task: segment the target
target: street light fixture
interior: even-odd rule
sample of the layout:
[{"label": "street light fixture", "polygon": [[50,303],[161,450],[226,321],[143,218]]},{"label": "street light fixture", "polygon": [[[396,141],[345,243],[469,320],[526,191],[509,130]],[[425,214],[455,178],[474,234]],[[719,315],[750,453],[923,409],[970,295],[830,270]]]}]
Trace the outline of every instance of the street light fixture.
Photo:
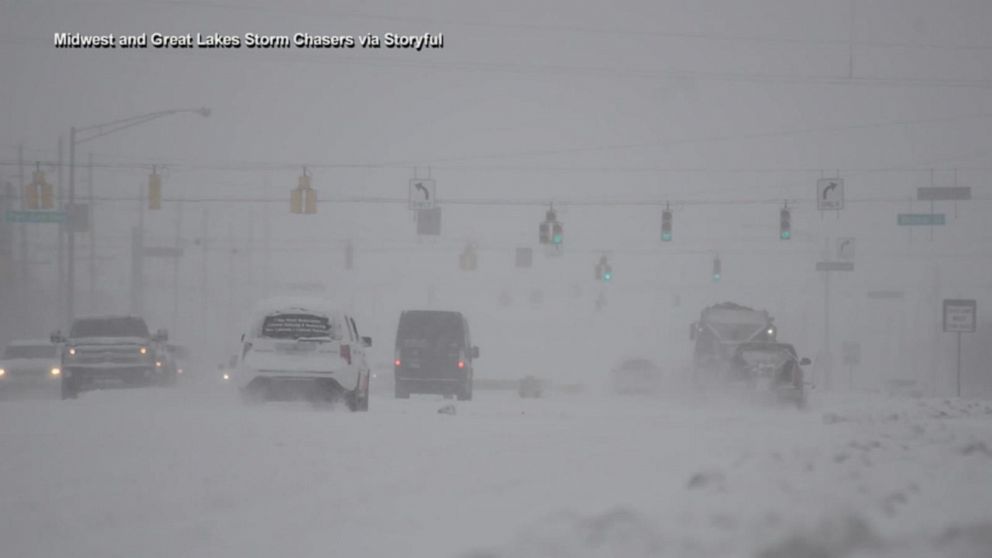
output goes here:
[{"label": "street light fixture", "polygon": [[[194,113],[204,117],[210,117],[211,109],[202,106],[202,108],[172,109],[153,112],[83,127],[71,127],[69,143],[69,177],[68,208],[70,212],[74,212],[75,202],[75,145],[108,135],[167,116],[183,113]],[[74,224],[70,219],[68,233],[68,252],[66,311],[67,325],[71,324],[74,317],[75,254],[75,235]]]}]

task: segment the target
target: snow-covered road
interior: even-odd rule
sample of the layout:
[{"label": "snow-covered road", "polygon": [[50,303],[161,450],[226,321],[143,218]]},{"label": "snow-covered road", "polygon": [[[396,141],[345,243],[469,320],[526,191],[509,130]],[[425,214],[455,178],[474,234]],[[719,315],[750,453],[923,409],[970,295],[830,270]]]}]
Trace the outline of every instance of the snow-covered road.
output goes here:
[{"label": "snow-covered road", "polygon": [[305,405],[243,406],[227,393],[184,386],[175,390],[89,392],[76,401],[0,401],[0,555],[101,557],[452,556],[758,556],[771,558],[853,556],[992,556],[992,403],[936,399],[894,399],[877,396],[814,398],[807,412],[684,398],[658,399],[580,395],[521,401],[512,393],[479,391],[474,402],[456,403],[457,415],[438,414],[444,400],[430,396],[402,401],[374,395],[369,414],[315,410]]}]

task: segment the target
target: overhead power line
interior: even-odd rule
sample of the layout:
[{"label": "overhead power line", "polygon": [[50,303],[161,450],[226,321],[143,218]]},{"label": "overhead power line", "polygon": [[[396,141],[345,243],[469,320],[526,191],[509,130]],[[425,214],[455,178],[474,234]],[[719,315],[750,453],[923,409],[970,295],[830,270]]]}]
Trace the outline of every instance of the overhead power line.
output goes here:
[{"label": "overhead power line", "polygon": [[[444,206],[547,207],[552,201],[556,207],[582,207],[623,208],[653,206],[715,206],[780,205],[786,200],[791,208],[797,208],[806,203],[816,205],[812,197],[791,197],[771,196],[759,198],[742,198],[713,200],[709,199],[675,198],[603,199],[549,197],[541,198],[437,198],[437,205]],[[205,204],[289,204],[288,196],[176,197],[162,197],[162,203]],[[317,201],[319,205],[356,204],[406,206],[409,202],[407,197],[352,196],[348,197],[324,198]],[[879,197],[849,198],[844,201],[848,204],[872,204],[889,203],[906,204],[906,196],[880,196]],[[77,197],[77,201],[133,203],[146,200],[139,196],[95,196],[91,197]],[[992,197],[972,197],[968,202],[992,202]]]},{"label": "overhead power line", "polygon": [[[559,165],[548,167],[533,166],[505,167],[458,165],[445,166],[445,163],[463,163],[468,161],[510,159],[571,154],[581,154],[697,144],[762,139],[800,135],[898,127],[992,119],[992,113],[977,113],[973,114],[872,122],[820,127],[804,127],[737,134],[723,134],[690,138],[665,139],[647,142],[635,142],[579,147],[550,148],[450,157],[433,158],[428,161],[432,169],[468,171],[475,170],[549,170],[574,172],[572,167]],[[424,161],[340,162],[250,162],[228,163],[193,163],[174,160],[157,159],[153,162],[95,163],[93,168],[148,170],[155,165],[179,170],[248,171],[279,171],[294,170],[305,164],[310,169],[407,169],[418,166],[425,166]],[[715,172],[711,169],[668,169],[649,167],[599,167],[624,172]],[[717,170],[716,172],[757,172],[766,173],[789,172],[821,172],[822,168],[805,168],[772,169],[767,168],[754,170]],[[18,163],[13,160],[0,160],[0,166],[13,166]],[[58,161],[41,161],[45,166],[58,167]],[[857,172],[882,172],[889,169],[864,169]],[[574,168],[581,171],[590,170],[579,167]]]}]

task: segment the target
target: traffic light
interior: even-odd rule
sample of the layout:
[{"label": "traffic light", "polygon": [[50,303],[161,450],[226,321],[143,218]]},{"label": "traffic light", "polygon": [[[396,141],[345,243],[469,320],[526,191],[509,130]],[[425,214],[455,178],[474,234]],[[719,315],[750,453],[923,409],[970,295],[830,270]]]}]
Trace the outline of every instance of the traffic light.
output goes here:
[{"label": "traffic light", "polygon": [[597,281],[610,282],[613,277],[613,272],[612,267],[608,262],[607,257],[603,254],[594,269],[595,277]]},{"label": "traffic light", "polygon": [[297,187],[291,191],[291,213],[298,214],[315,214],[317,211],[317,194],[311,185],[311,179],[304,166],[303,173],[299,178]]},{"label": "traffic light", "polygon": [[790,240],[792,235],[791,228],[791,213],[787,206],[780,209],[780,240]]},{"label": "traffic light", "polygon": [[25,184],[23,188],[22,201],[22,208],[26,210],[34,210],[39,208],[39,193],[35,184],[31,183],[29,184]]},{"label": "traffic light", "polygon": [[311,188],[304,190],[304,214],[316,214],[317,210],[317,194],[316,190]]},{"label": "traffic light", "polygon": [[161,177],[157,173],[154,167],[152,173],[149,177],[148,186],[148,210],[161,210]]},{"label": "traffic light", "polygon": [[666,205],[666,209],[663,211],[662,218],[662,225],[661,240],[665,242],[672,241],[673,236],[672,233],[672,220],[673,218],[671,210]]},{"label": "traffic light", "polygon": [[551,222],[545,221],[540,223],[539,228],[539,240],[540,244],[546,245],[551,243]]},{"label": "traffic light", "polygon": [[720,258],[718,256],[713,259],[712,274],[712,278],[713,282],[719,282],[721,278],[722,272],[722,267]]},{"label": "traffic light", "polygon": [[51,209],[55,208],[55,198],[53,185],[45,181],[43,176],[40,184],[41,196],[41,209]]},{"label": "traffic light", "polygon": [[557,216],[552,206],[546,213],[545,220],[539,226],[539,244],[560,246],[563,242],[563,224],[557,220]]},{"label": "traffic light", "polygon": [[31,184],[26,186],[26,204],[30,206],[29,209],[51,209],[55,208],[54,189],[53,185],[47,182],[44,173],[40,168],[40,163],[36,163],[36,169],[33,173]]}]

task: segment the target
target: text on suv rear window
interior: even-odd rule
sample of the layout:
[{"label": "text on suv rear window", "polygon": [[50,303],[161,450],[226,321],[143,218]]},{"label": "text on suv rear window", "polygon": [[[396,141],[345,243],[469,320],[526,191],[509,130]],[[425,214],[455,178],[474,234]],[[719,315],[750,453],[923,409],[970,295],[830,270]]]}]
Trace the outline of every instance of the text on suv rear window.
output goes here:
[{"label": "text on suv rear window", "polygon": [[282,339],[290,339],[332,337],[332,330],[330,321],[328,317],[302,313],[298,314],[279,314],[266,317],[263,323],[261,333],[263,337]]}]

